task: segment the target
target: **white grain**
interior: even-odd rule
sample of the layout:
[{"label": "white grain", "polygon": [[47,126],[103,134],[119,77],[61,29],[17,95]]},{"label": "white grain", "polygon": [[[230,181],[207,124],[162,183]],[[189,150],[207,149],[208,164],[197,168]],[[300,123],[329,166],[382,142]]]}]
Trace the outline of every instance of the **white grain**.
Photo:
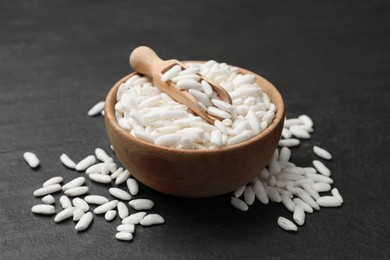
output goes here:
[{"label": "white grain", "polygon": [[117,231],[121,232],[134,233],[135,229],[135,225],[133,224],[122,224],[118,226],[117,227]]},{"label": "white grain", "polygon": [[75,210],[73,212],[73,221],[77,221],[81,219],[81,217],[85,214],[83,210],[79,208],[75,208]]},{"label": "white grain", "polygon": [[38,158],[35,153],[29,152],[25,152],[23,155],[23,157],[24,159],[31,168],[35,168],[39,166],[40,162]]},{"label": "white grain", "polygon": [[44,182],[42,186],[45,187],[55,184],[58,184],[62,182],[63,181],[63,177],[59,176],[55,176],[57,177],[53,177]]},{"label": "white grain", "polygon": [[[201,78],[200,75],[198,75],[191,73],[193,74],[185,74],[179,75],[173,78],[172,79],[173,82],[177,82],[183,80],[193,80],[197,82],[199,82]],[[202,88],[200,86],[196,86],[197,90],[198,89]]]},{"label": "white grain", "polygon": [[293,217],[294,221],[299,225],[302,226],[304,224],[305,220],[305,215],[303,207],[299,205],[296,205],[294,210]]},{"label": "white grain", "polygon": [[294,166],[292,167],[284,167],[282,171],[284,173],[292,173],[302,175],[306,174],[305,168],[304,170],[302,167],[298,167]]},{"label": "white grain", "polygon": [[302,183],[302,188],[315,200],[319,198],[320,196],[318,192],[314,189],[312,185],[308,183],[304,183],[303,185]]},{"label": "white grain", "polygon": [[249,109],[247,116],[247,120],[254,134],[255,135],[259,134],[261,131],[262,130],[260,125],[260,121],[256,115],[253,109]]},{"label": "white grain", "polygon": [[333,188],[331,191],[331,194],[336,198],[342,203],[344,202],[344,201],[340,193],[339,194],[339,190],[337,188]]},{"label": "white grain", "polygon": [[133,197],[129,193],[119,188],[113,187],[109,189],[109,193],[113,196],[117,198],[123,200],[128,201]]},{"label": "white grain", "polygon": [[298,139],[292,138],[288,138],[290,139],[283,139],[279,141],[278,145],[284,147],[291,147],[296,146],[300,144],[300,141]]},{"label": "white grain", "polygon": [[105,214],[105,220],[107,221],[111,221],[116,217],[117,211],[115,210],[108,210]]},{"label": "white grain", "polygon": [[299,188],[297,193],[296,196],[303,200],[303,201],[309,205],[314,209],[316,210],[320,210],[319,206],[316,202],[308,193],[303,190]]},{"label": "white grain", "polygon": [[220,109],[221,109],[231,114],[235,112],[235,110],[236,110],[234,106],[230,104],[219,99],[212,99],[211,101],[213,105]]},{"label": "white grain", "polygon": [[84,214],[78,222],[75,227],[75,230],[79,232],[87,229],[91,223],[93,219],[93,214],[90,212],[88,212]]},{"label": "white grain", "polygon": [[72,188],[78,187],[83,185],[85,181],[85,177],[78,177],[74,179],[64,185],[63,184],[62,190],[65,191]]},{"label": "white grain", "polygon": [[102,169],[104,165],[104,163],[98,163],[93,165],[92,165],[86,169],[85,173],[89,175],[89,174],[94,173],[101,173]]},{"label": "white grain", "polygon": [[305,178],[304,176],[296,173],[289,172],[285,172],[283,173],[277,174],[275,175],[276,179],[280,180],[293,181],[297,181]]},{"label": "white grain", "polygon": [[49,194],[50,195],[47,195],[42,198],[42,202],[45,204],[52,204],[56,201],[55,200],[53,196]]},{"label": "white grain", "polygon": [[146,210],[150,209],[154,206],[154,202],[152,200],[146,199],[136,199],[129,201],[129,205],[136,210]]},{"label": "white grain", "polygon": [[269,203],[269,199],[264,187],[261,181],[259,180],[258,180],[254,183],[253,188],[253,190],[256,196],[256,197],[260,202],[264,204],[268,204]]},{"label": "white grain", "polygon": [[207,81],[203,80],[202,79],[201,83],[203,91],[207,96],[211,97],[213,92],[213,90],[209,83]]},{"label": "white grain", "polygon": [[119,167],[116,171],[111,174],[111,179],[115,179],[125,170],[121,167]]},{"label": "white grain", "polygon": [[130,193],[130,194],[134,196],[138,194],[139,190],[139,186],[136,180],[132,178],[128,178],[126,182],[128,189]]},{"label": "white grain", "polygon": [[221,147],[223,144],[222,135],[220,131],[218,130],[214,130],[211,132],[210,139],[210,143],[215,146],[217,147]]},{"label": "white grain", "polygon": [[287,231],[297,231],[298,229],[296,225],[291,221],[286,218],[280,216],[277,221],[277,224],[283,229]]},{"label": "white grain", "polygon": [[93,155],[89,155],[83,159],[78,163],[77,164],[75,169],[78,171],[83,171],[87,169],[90,166],[96,163],[96,157]]},{"label": "white grain", "polygon": [[298,118],[303,124],[311,128],[313,127],[313,122],[311,118],[309,116],[305,115],[300,115]]},{"label": "white grain", "polygon": [[313,146],[313,150],[316,155],[323,159],[330,160],[332,159],[332,155],[326,150],[318,146]]},{"label": "white grain", "polygon": [[313,208],[305,202],[299,198],[293,198],[293,202],[297,205],[301,206],[304,210],[305,212],[309,213],[313,213]]},{"label": "white grain", "polygon": [[141,220],[145,217],[147,213],[145,212],[138,212],[133,214],[132,214],[127,217],[126,218],[122,220],[122,224],[135,224],[133,225],[139,224]]},{"label": "white grain", "polygon": [[264,186],[266,192],[270,200],[274,202],[279,202],[277,203],[281,202],[281,199],[280,195],[275,188],[268,186]]},{"label": "white grain", "polygon": [[92,204],[102,205],[103,204],[109,202],[109,201],[106,197],[99,195],[89,195],[84,198],[84,199],[87,203]]},{"label": "white grain", "polygon": [[174,66],[165,72],[161,77],[161,81],[164,82],[165,82],[172,79],[174,77],[182,70],[181,66],[177,65],[174,65]]},{"label": "white grain", "polygon": [[193,79],[181,79],[177,81],[176,85],[179,89],[183,90],[187,90],[192,89],[201,90],[202,86],[200,83]]},{"label": "white grain", "polygon": [[194,74],[198,74],[199,72],[199,68],[187,68],[183,70],[178,73],[179,76],[184,75]]},{"label": "white grain", "polygon": [[333,196],[322,196],[316,200],[317,204],[322,207],[338,207],[342,204],[340,200]]},{"label": "white grain", "polygon": [[331,175],[331,171],[320,161],[316,160],[313,160],[313,165],[319,173],[325,176],[329,176]]},{"label": "white grain", "polygon": [[162,135],[155,139],[154,142],[157,145],[171,147],[175,146],[180,140],[181,139],[180,135],[176,134],[165,134],[167,135]]},{"label": "white grain", "polygon": [[244,200],[247,205],[252,205],[254,203],[255,199],[255,194],[251,185],[249,185],[245,188],[244,195]]},{"label": "white grain", "polygon": [[60,200],[59,200],[62,207],[62,208],[66,209],[64,208],[68,208],[72,207],[72,204],[70,200],[66,195],[62,195],[60,198]]},{"label": "white grain", "polygon": [[38,189],[33,192],[33,195],[37,197],[42,196],[43,196],[60,191],[61,189],[61,185],[57,183],[58,184],[54,184],[44,187]]},{"label": "white grain", "polygon": [[206,106],[211,106],[212,104],[210,100],[209,96],[208,96],[204,93],[200,91],[193,89],[189,89],[188,91],[191,95],[195,97],[196,100],[200,102]]},{"label": "white grain", "polygon": [[109,168],[109,173],[114,173],[117,169],[118,168],[116,163],[112,162],[114,163],[109,164],[108,170]]},{"label": "white grain", "polygon": [[281,201],[288,211],[289,210],[290,212],[294,212],[295,207],[296,207],[295,203],[291,200],[290,196],[286,194],[281,194]]},{"label": "white grain", "polygon": [[129,211],[125,203],[121,202],[118,202],[117,207],[118,214],[121,219],[123,219],[129,216]]},{"label": "white grain", "polygon": [[291,150],[287,147],[282,147],[280,151],[279,158],[280,161],[286,161],[286,162],[290,160],[291,154]]},{"label": "white grain", "polygon": [[64,191],[64,194],[68,196],[72,196],[73,197],[82,195],[88,192],[89,188],[86,186],[79,186],[81,187],[77,187],[69,189]]},{"label": "white grain", "polygon": [[109,158],[110,158],[105,151],[101,148],[96,148],[95,151],[95,155],[97,159],[103,162],[107,160]]},{"label": "white grain", "polygon": [[295,181],[294,180],[294,184],[293,186],[299,187],[303,185],[305,183],[314,184],[315,182],[314,180],[307,178],[303,179]]},{"label": "white grain", "polygon": [[117,204],[118,204],[118,200],[114,200],[110,201],[106,203],[101,205],[94,209],[94,213],[97,214],[101,214],[105,213],[109,210],[111,210],[115,208],[116,208]]},{"label": "white grain", "polygon": [[248,84],[254,84],[256,80],[256,76],[251,74],[240,74],[234,79],[233,84],[235,84],[237,86]]},{"label": "white grain", "polygon": [[124,232],[117,232],[115,236],[117,240],[127,241],[131,241],[133,238],[133,237],[132,233]]},{"label": "white grain", "polygon": [[116,163],[113,163],[113,159],[111,157],[109,158],[105,161],[102,164],[100,174],[102,175],[106,175],[110,173],[110,166]]},{"label": "white grain", "polygon": [[231,118],[231,114],[230,114],[227,112],[219,108],[213,106],[209,106],[208,108],[207,106],[207,113],[214,116],[222,118],[227,119]]},{"label": "white grain", "polygon": [[259,176],[260,179],[265,182],[268,178],[270,175],[269,171],[265,168],[261,171],[261,172]]},{"label": "white grain", "polygon": [[234,197],[239,197],[244,193],[246,186],[247,185],[243,185],[241,186],[234,191],[233,194]]},{"label": "white grain", "polygon": [[[276,183],[276,179],[274,175],[269,175],[271,176],[268,176],[266,184],[269,186],[274,187]],[[271,170],[270,168],[270,173],[272,174],[276,173],[272,171]]]},{"label": "white grain", "polygon": [[292,126],[296,125],[300,125],[304,123],[303,122],[301,119],[295,118],[289,118],[291,119],[286,119],[284,122],[284,127],[289,128]]},{"label": "white grain", "polygon": [[89,206],[87,202],[86,202],[82,199],[77,197],[72,200],[72,202],[74,206],[75,207],[80,209],[84,211],[82,212],[87,212],[89,210]]},{"label": "white grain", "polygon": [[[157,96],[149,97],[144,100],[138,104],[138,109],[141,109],[149,107],[153,107],[157,105],[160,101],[163,98],[159,95]],[[141,121],[143,120],[138,120]]]},{"label": "white grain", "polygon": [[290,139],[292,136],[291,132],[287,129],[289,128],[283,128],[282,131],[282,137],[286,139]]},{"label": "white grain", "polygon": [[119,185],[125,182],[126,180],[127,182],[128,177],[129,179],[131,175],[129,171],[128,170],[124,170],[124,171],[120,173],[118,177],[116,178],[115,183],[117,185]]},{"label": "white grain", "polygon": [[55,214],[55,210],[54,206],[50,205],[43,204],[39,204],[32,207],[31,210],[34,213],[39,214],[50,215]]},{"label": "white grain", "polygon": [[150,226],[159,224],[163,224],[165,221],[163,217],[158,214],[147,214],[140,222],[140,224],[143,226]]},{"label": "white grain", "polygon": [[236,208],[242,211],[247,211],[249,209],[247,204],[243,201],[238,198],[234,197],[231,197],[231,204]]},{"label": "white grain", "polygon": [[249,139],[252,137],[252,131],[250,130],[246,130],[241,133],[241,134],[231,138],[228,141],[228,145],[232,145],[240,143]]},{"label": "white grain", "polygon": [[309,178],[315,181],[316,182],[323,182],[331,184],[333,183],[333,181],[330,177],[320,174],[306,174],[307,178]]},{"label": "white grain", "polygon": [[331,190],[331,185],[328,183],[322,182],[319,182],[312,184],[313,189],[317,191],[318,192],[327,192]]},{"label": "white grain", "polygon": [[90,108],[88,112],[88,116],[95,116],[101,113],[101,111],[103,111],[105,106],[105,102],[103,101],[101,101],[97,103],[92,107]]},{"label": "white grain", "polygon": [[110,175],[105,175],[98,173],[91,173],[90,175],[89,173],[89,178],[93,181],[100,183],[107,184],[111,183],[112,180]]},{"label": "white grain", "polygon": [[309,131],[307,131],[302,128],[298,126],[293,126],[289,128],[290,133],[294,136],[300,139],[309,139],[311,137],[309,133],[307,132]]},{"label": "white grain", "polygon": [[221,121],[217,120],[214,121],[214,125],[222,134],[226,135],[228,134],[226,126]]},{"label": "white grain", "polygon": [[60,162],[61,160],[62,164],[71,169],[75,169],[76,168],[76,164],[73,160],[69,158],[69,156],[64,153],[60,155]]},{"label": "white grain", "polygon": [[72,207],[70,208],[66,208],[64,209],[55,216],[54,221],[57,222],[57,223],[62,221],[71,217],[73,217],[73,213],[75,209],[76,208]]}]

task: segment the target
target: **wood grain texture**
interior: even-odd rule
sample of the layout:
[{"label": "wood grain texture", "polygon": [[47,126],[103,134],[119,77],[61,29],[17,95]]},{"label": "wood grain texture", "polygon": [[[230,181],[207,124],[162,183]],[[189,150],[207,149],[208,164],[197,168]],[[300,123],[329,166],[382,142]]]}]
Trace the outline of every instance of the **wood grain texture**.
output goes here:
[{"label": "wood grain texture", "polygon": [[277,108],[275,118],[268,128],[258,135],[244,142],[235,145],[209,150],[185,150],[162,147],[146,142],[131,135],[120,127],[115,117],[115,108],[118,87],[136,73],[129,75],[117,82],[107,95],[105,111],[105,124],[109,138],[120,161],[137,179],[146,185],[161,192],[182,197],[207,197],[219,195],[232,191],[244,184],[250,182],[255,176],[259,175],[261,171],[268,163],[277,145],[280,138],[284,120],[284,106],[282,97],[276,88],[264,78],[241,68],[239,73],[256,75],[256,81],[268,95]]}]

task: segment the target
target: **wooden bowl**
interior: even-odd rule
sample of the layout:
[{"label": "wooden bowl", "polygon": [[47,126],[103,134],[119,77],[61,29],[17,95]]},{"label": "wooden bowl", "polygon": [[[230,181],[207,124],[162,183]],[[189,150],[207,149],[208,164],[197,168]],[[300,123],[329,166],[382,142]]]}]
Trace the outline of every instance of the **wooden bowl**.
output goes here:
[{"label": "wooden bowl", "polygon": [[275,118],[269,127],[258,135],[244,142],[218,149],[204,150],[188,150],[163,147],[155,145],[134,137],[119,126],[115,117],[115,108],[117,91],[119,86],[136,73],[125,76],[114,85],[106,97],[105,116],[105,123],[109,139],[120,161],[138,181],[151,188],[167,194],[183,197],[207,197],[219,195],[230,192],[251,181],[268,164],[280,138],[284,119],[284,105],[283,100],[279,92],[272,84],[262,77],[244,69],[239,69],[242,74],[254,74],[257,78],[257,82],[269,96],[271,100],[276,106],[277,110]]}]

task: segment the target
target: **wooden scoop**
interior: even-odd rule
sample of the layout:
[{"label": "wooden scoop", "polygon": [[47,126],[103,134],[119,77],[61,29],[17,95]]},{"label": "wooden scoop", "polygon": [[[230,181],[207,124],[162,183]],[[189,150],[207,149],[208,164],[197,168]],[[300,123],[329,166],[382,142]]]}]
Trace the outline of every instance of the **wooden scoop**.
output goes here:
[{"label": "wooden scoop", "polygon": [[[182,90],[177,87],[175,83],[170,80],[166,82],[161,81],[161,77],[164,73],[175,65],[178,65],[187,70],[187,66],[175,59],[167,60],[161,60],[151,48],[144,46],[140,46],[133,50],[133,51],[130,55],[129,59],[131,67],[137,72],[151,77],[155,86],[178,102],[187,106],[194,113],[213,124],[215,120],[221,120],[221,118],[209,114],[201,108],[197,101],[190,93],[185,90]],[[231,104],[232,101],[230,96],[225,89],[200,74],[201,80],[207,81],[215,92],[216,92],[219,98],[225,102]]]}]

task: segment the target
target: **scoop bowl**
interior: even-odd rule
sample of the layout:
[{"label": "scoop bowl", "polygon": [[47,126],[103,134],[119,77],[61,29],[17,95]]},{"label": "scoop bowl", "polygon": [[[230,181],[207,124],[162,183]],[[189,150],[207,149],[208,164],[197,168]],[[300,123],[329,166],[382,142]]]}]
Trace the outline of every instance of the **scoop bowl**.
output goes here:
[{"label": "scoop bowl", "polygon": [[152,144],[135,137],[120,127],[115,117],[115,108],[117,91],[120,85],[136,73],[129,74],[117,82],[109,92],[106,98],[105,115],[105,124],[108,136],[118,158],[123,165],[138,181],[151,188],[166,194],[183,197],[190,197],[195,198],[216,196],[230,192],[254,179],[269,162],[272,155],[278,144],[282,131],[284,119],[284,105],[282,97],[278,91],[269,81],[254,73],[244,69],[240,69],[240,73],[256,75],[256,81],[268,95],[276,107],[276,114],[272,123],[260,134],[244,142],[237,144],[216,149],[204,150],[189,150],[163,147]]}]

